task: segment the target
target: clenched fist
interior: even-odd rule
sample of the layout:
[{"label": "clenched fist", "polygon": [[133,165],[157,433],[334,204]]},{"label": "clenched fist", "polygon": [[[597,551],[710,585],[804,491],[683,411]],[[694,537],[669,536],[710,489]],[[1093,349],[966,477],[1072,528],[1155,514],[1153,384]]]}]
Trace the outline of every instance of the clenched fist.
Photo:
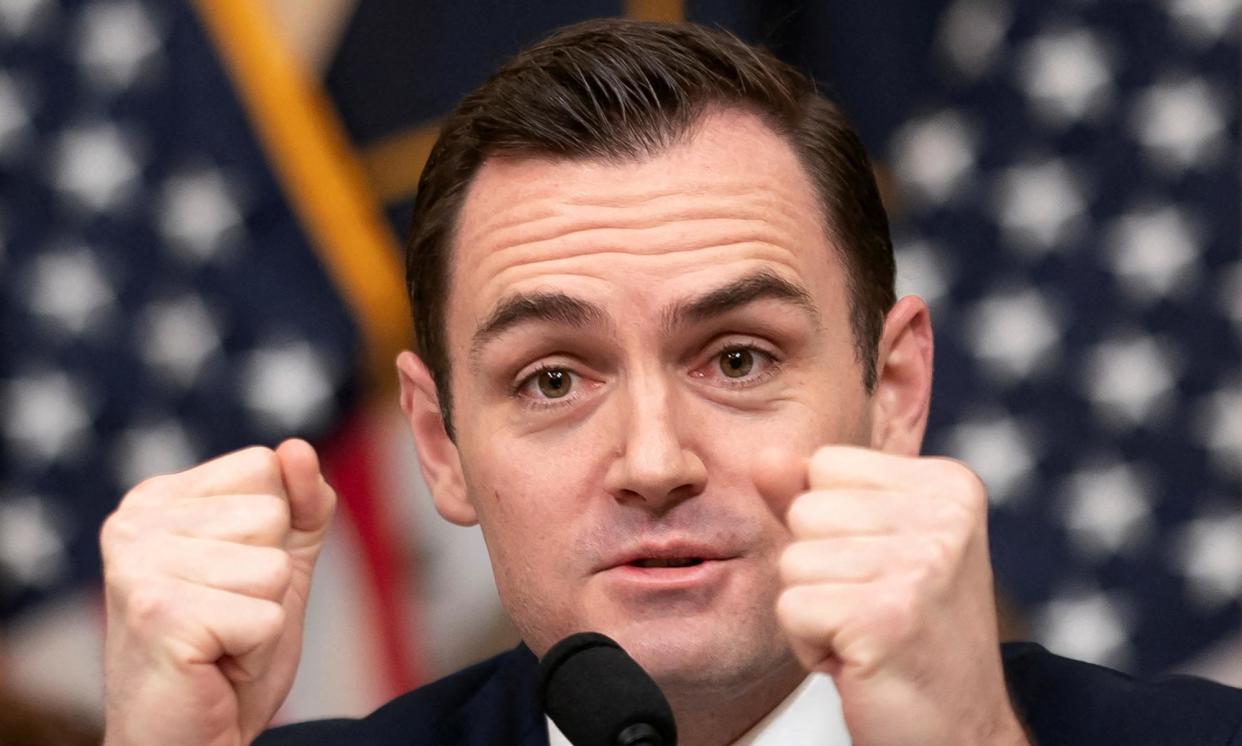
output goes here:
[{"label": "clenched fist", "polygon": [[336,497],[321,475],[315,450],[302,440],[289,440],[275,450],[256,447],[229,454],[181,473],[152,478],[132,489],[104,525],[101,535],[107,606],[106,673],[106,745],[118,746],[139,744],[229,746],[249,743],[266,725],[289,691],[300,655],[302,624],[313,567],[333,512]]},{"label": "clenched fist", "polygon": [[761,455],[754,474],[759,489],[777,505],[788,505],[787,522],[793,538],[779,561],[783,588],[776,611],[796,655],[807,669],[825,671],[833,676],[855,744],[1025,744],[1025,737],[1008,701],[999,652],[991,573],[986,534],[986,493],[978,478],[963,465],[946,459],[903,457],[855,447],[831,446],[817,450],[808,462],[792,454],[772,450]]}]

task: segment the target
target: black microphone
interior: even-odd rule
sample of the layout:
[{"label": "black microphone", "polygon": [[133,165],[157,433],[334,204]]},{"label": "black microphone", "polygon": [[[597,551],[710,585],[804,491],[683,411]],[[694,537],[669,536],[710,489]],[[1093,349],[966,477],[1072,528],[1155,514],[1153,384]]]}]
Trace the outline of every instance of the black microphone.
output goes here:
[{"label": "black microphone", "polygon": [[655,681],[615,641],[600,633],[584,632],[566,637],[551,648],[539,663],[538,678],[540,700],[545,711],[565,736],[576,746],[676,746],[676,729],[671,708]]}]

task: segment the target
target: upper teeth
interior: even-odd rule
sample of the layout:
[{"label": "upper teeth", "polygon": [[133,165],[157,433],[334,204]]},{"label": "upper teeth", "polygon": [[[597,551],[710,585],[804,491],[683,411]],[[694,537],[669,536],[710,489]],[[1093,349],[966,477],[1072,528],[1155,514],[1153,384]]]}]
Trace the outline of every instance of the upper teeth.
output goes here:
[{"label": "upper teeth", "polygon": [[636,561],[635,564],[641,567],[683,567],[699,563],[701,561],[696,558],[671,558],[669,559],[644,559]]}]

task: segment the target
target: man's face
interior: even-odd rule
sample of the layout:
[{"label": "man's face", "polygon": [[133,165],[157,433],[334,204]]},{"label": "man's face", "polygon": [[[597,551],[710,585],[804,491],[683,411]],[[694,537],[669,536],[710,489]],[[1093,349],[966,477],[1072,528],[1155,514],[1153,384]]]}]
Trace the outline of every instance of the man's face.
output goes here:
[{"label": "man's face", "polygon": [[850,329],[846,286],[840,259],[825,234],[812,185],[789,146],[752,115],[721,111],[706,118],[685,143],[642,162],[618,163],[533,159],[492,159],[479,170],[464,204],[454,245],[447,314],[457,446],[471,514],[483,527],[503,604],[536,654],[574,631],[595,630],[615,638],[665,686],[734,687],[779,675],[794,665],[773,611],[779,583],[776,559],[789,537],[782,520],[786,506],[766,503],[751,480],[752,459],[773,444],[804,453],[826,443],[869,443],[868,403]]}]

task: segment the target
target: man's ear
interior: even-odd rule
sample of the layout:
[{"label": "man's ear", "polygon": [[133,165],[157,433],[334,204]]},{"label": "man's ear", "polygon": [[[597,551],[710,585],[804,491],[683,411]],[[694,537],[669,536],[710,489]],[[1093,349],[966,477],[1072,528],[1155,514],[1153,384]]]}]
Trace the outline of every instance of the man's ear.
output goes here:
[{"label": "man's ear", "polygon": [[447,434],[434,381],[426,365],[409,350],[398,354],[397,365],[400,383],[400,403],[413,435],[423,476],[430,490],[438,512],[447,520],[458,525],[469,526],[477,524],[477,513],[468,498],[464,477],[457,447]]},{"label": "man's ear", "polygon": [[933,341],[929,311],[925,301],[915,296],[907,296],[898,301],[887,315],[880,342],[876,361],[877,377],[876,387],[871,398],[872,447],[887,452],[915,456],[920,452],[928,415],[932,381]]}]

